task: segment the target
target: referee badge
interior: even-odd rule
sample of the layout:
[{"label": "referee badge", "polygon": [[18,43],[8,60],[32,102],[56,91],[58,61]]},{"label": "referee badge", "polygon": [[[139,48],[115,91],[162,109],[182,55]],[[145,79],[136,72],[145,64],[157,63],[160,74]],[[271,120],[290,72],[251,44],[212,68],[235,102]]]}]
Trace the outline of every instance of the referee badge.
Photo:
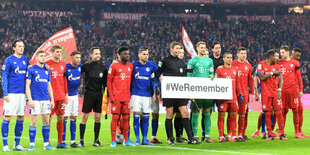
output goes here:
[{"label": "referee badge", "polygon": [[160,60],[158,63],[159,68],[160,67],[162,66],[162,62]]},{"label": "referee badge", "polygon": [[102,78],[103,77],[103,73],[99,73],[99,77]]},{"label": "referee badge", "polygon": [[183,68],[180,68],[180,73],[183,73]]}]

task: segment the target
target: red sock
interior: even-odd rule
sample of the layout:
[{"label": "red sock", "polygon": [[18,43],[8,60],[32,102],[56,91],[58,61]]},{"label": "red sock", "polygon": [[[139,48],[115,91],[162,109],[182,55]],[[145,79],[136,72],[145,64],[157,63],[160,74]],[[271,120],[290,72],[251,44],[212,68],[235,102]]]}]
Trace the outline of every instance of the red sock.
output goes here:
[{"label": "red sock", "polygon": [[[231,126],[231,122],[230,124],[231,120],[231,116],[229,115],[228,115],[226,124],[227,126],[227,135],[231,136],[231,128],[232,130]],[[223,130],[224,130],[224,129],[223,128]]]},{"label": "red sock", "polygon": [[127,115],[122,115],[123,122],[122,123],[123,134],[124,136],[125,142],[127,142],[129,138],[128,139],[129,124],[129,119],[130,115],[129,114]]},{"label": "red sock", "polygon": [[58,139],[58,144],[61,144],[62,143],[63,131],[63,121],[57,121],[57,125]]},{"label": "red sock", "polygon": [[112,115],[111,126],[111,140],[112,142],[115,141],[115,137],[117,124],[118,123],[119,115],[115,114]]},{"label": "red sock", "polygon": [[224,128],[224,124],[225,114],[221,115],[223,114],[218,114],[218,129],[220,137],[223,137],[224,136],[223,132]]},{"label": "red sock", "polygon": [[268,111],[263,112],[265,113],[265,121],[267,128],[268,133],[271,134],[272,132],[272,127],[271,129],[272,124],[271,117],[271,113],[272,112]]},{"label": "red sock", "polygon": [[247,128],[248,118],[248,108],[247,111],[245,115],[244,125],[243,130],[243,134],[244,136]]},{"label": "red sock", "polygon": [[277,121],[279,129],[279,133],[282,134],[284,134],[284,124],[283,117],[283,113],[280,109],[280,111],[276,111],[275,114],[276,118],[277,116]]},{"label": "red sock", "polygon": [[293,112],[293,119],[295,131],[295,134],[298,134],[300,132],[299,129],[299,116],[298,109],[296,108],[292,110]]},{"label": "red sock", "polygon": [[302,132],[303,118],[303,108],[302,104],[300,104],[298,109],[299,119],[299,132]]},{"label": "red sock", "polygon": [[277,121],[277,118],[274,112],[273,116],[274,114],[274,120],[273,121],[274,123],[272,125],[272,130],[273,132]]},{"label": "red sock", "polygon": [[288,111],[288,109],[284,109],[282,110],[283,112],[283,116],[282,119],[283,117],[284,128],[286,123],[286,118]]},{"label": "red sock", "polygon": [[258,118],[257,129],[257,131],[259,131],[261,126],[261,118],[262,112],[261,112]]},{"label": "red sock", "polygon": [[243,134],[243,133],[244,127],[243,129],[244,125],[245,117],[243,117],[240,115],[239,114],[238,127],[238,136],[242,136]]},{"label": "red sock", "polygon": [[237,114],[234,114],[230,116],[230,129],[232,133],[232,137],[236,137],[237,129]]}]

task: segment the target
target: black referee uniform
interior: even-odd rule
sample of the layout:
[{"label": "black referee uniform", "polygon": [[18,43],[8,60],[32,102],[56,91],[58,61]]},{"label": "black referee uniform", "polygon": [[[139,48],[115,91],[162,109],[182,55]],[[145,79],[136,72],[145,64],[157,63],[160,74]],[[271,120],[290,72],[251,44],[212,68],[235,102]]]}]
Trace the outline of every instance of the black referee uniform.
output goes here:
[{"label": "black referee uniform", "polygon": [[222,65],[224,65],[223,57],[221,54],[219,58],[215,58],[213,54],[209,57],[213,60],[214,66],[214,73],[218,67]]},{"label": "black referee uniform", "polygon": [[93,62],[86,63],[82,65],[82,69],[81,72],[84,73],[85,83],[86,87],[85,85],[86,92],[85,90],[83,105],[82,112],[85,113],[90,113],[92,110],[97,113],[101,113],[102,109],[102,104],[103,90],[106,86],[107,82],[107,69],[105,65],[100,62],[99,62],[91,61]]}]

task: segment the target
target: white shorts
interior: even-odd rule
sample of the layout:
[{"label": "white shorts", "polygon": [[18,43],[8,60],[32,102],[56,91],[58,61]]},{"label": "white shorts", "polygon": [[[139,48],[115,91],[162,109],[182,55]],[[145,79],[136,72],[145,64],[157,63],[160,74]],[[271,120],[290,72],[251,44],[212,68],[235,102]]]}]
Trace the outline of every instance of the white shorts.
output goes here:
[{"label": "white shorts", "polygon": [[159,113],[159,102],[158,97],[154,103],[153,101],[151,106],[152,108],[152,113]]},{"label": "white shorts", "polygon": [[152,98],[150,97],[146,97],[134,95],[132,95],[130,104],[131,108],[131,111],[136,112],[151,113],[152,111],[151,104],[152,106]]},{"label": "white shorts", "polygon": [[78,116],[79,110],[79,100],[78,95],[74,95],[76,96],[69,96],[68,98],[69,100],[67,105],[66,106],[65,111],[65,115],[64,115],[65,117],[72,116]]},{"label": "white shorts", "polygon": [[8,94],[8,95],[10,102],[8,102],[4,101],[3,111],[3,115],[6,116],[15,116],[13,115],[19,116],[23,116],[25,115],[26,105],[26,95],[24,94]]},{"label": "white shorts", "polygon": [[30,114],[33,115],[45,114],[49,114],[51,113],[50,102],[51,101],[47,100],[45,101],[33,101],[35,105],[35,107],[34,108],[30,108]]}]

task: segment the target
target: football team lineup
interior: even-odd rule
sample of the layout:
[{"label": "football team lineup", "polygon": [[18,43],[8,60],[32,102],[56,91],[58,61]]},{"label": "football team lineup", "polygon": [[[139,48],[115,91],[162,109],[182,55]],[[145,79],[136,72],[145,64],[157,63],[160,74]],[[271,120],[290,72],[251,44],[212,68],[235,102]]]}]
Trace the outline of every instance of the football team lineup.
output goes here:
[{"label": "football team lineup", "polygon": [[[187,63],[183,61],[184,47],[180,42],[170,42],[170,55],[162,60],[157,64],[149,60],[149,48],[144,46],[140,47],[138,53],[139,60],[130,64],[130,49],[126,46],[120,46],[116,52],[119,59],[108,67],[101,63],[101,52],[99,47],[92,47],[90,51],[91,61],[81,65],[81,52],[75,51],[70,54],[71,62],[67,64],[61,60],[62,47],[56,44],[51,46],[52,59],[46,60],[46,51],[38,50],[35,54],[36,64],[30,65],[28,60],[23,54],[25,46],[23,40],[15,40],[12,45],[13,54],[6,59],[2,67],[2,81],[4,96],[2,129],[3,152],[11,152],[8,140],[13,140],[13,135],[9,134],[9,130],[12,126],[11,119],[16,116],[15,132],[13,151],[37,151],[36,140],[40,139],[44,150],[79,150],[74,148],[83,148],[88,147],[90,139],[90,129],[86,127],[87,122],[93,122],[94,139],[91,144],[95,147],[103,147],[99,135],[104,135],[104,141],[110,135],[108,144],[112,148],[122,145],[127,146],[135,150],[134,146],[143,146],[141,151],[145,151],[149,148],[157,149],[171,149],[187,151],[222,153],[255,154],[260,151],[248,152],[236,151],[234,143],[267,143],[273,140],[280,142],[272,144],[276,146],[286,141],[297,143],[308,142],[307,136],[303,131],[303,120],[304,116],[302,98],[302,82],[298,59],[299,59],[302,51],[298,48],[291,49],[284,44],[280,49],[269,49],[266,55],[266,60],[258,62],[258,66],[256,72],[247,60],[247,49],[243,47],[237,49],[237,59],[233,61],[233,54],[229,52],[220,55],[221,42],[214,42],[211,47],[214,55],[210,59],[206,43],[201,41],[196,44],[198,54]],[[161,98],[161,89],[181,91],[228,92],[231,87],[232,99],[187,99],[183,96],[177,96],[173,98]],[[229,79],[233,82],[230,87],[212,83],[212,86],[195,86],[191,83],[177,84],[168,83],[161,88],[161,84],[167,76],[176,77],[210,78],[213,82],[213,78]],[[105,86],[108,95],[109,106],[111,110],[110,125],[101,121],[103,105],[108,103],[103,101]],[[82,108],[82,116],[79,116],[79,107],[78,90],[82,73],[84,77],[84,95]],[[202,143],[212,146],[217,146],[231,141],[232,147],[231,151],[204,149]],[[267,142],[252,140],[246,134],[248,123],[250,127],[258,126],[252,137],[258,137],[261,129],[262,138]],[[249,115],[249,104],[255,100],[260,101],[262,112]],[[163,105],[166,110],[166,115],[159,114],[159,99],[163,101]],[[31,117],[25,119],[26,97],[28,101]],[[67,123],[70,124],[70,147],[66,142]],[[30,143],[28,150],[22,146],[21,139],[29,139]],[[29,125],[29,137],[22,136],[25,124]],[[293,122],[294,128],[284,129],[288,122]],[[37,138],[38,131],[41,127],[42,123],[42,138]],[[77,125],[79,129],[79,142],[76,141]],[[183,143],[181,147],[170,147],[177,143]],[[257,124],[252,124],[253,117],[256,121],[259,114]],[[57,140],[56,148],[50,144]],[[292,114],[287,115],[290,109]],[[168,143],[169,147],[162,143]],[[187,138],[183,137],[186,132]],[[227,124],[225,130],[225,119]]]}]

